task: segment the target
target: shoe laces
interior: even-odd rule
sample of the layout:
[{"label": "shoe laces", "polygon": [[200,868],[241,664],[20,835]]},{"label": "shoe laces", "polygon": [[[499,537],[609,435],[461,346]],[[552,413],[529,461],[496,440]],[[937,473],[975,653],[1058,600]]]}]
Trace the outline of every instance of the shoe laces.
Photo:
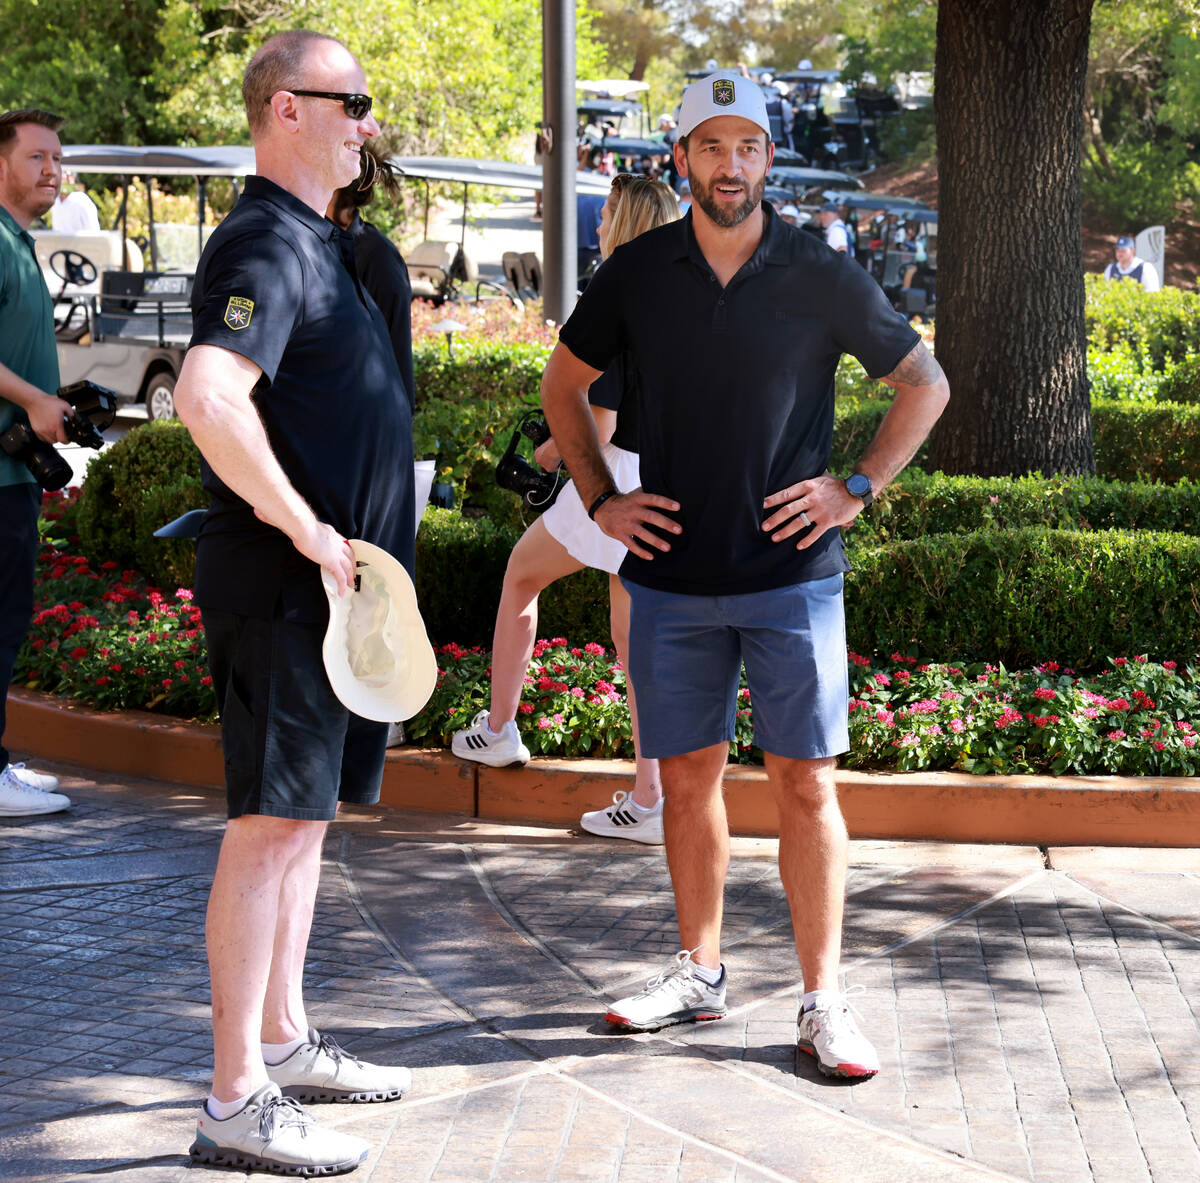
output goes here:
[{"label": "shoe laces", "polygon": [[21,778],[18,771],[24,765],[8,765],[0,775],[0,780],[19,791],[40,796],[45,796],[45,792],[36,786],[25,781]]},{"label": "shoe laces", "polygon": [[339,1045],[333,1037],[320,1034],[316,1046],[318,1051],[329,1055],[336,1065],[344,1059],[348,1060],[360,1067],[364,1065],[363,1061]]},{"label": "shoe laces", "polygon": [[828,1006],[815,1008],[802,1014],[811,1015],[816,1025],[823,1027],[832,1034],[858,1034],[854,1020],[862,1020],[862,1015],[850,1000],[851,996],[858,997],[866,993],[866,986],[859,984],[847,988],[839,997],[837,1001]]},{"label": "shoe laces", "polygon": [[618,790],[613,794],[612,803],[610,809],[606,811],[611,821],[613,813],[619,810],[630,798],[630,793],[623,790]]},{"label": "shoe laces", "polygon": [[271,1141],[278,1127],[295,1126],[300,1127],[303,1137],[307,1135],[308,1129],[314,1121],[295,1098],[274,1095],[264,1102],[259,1113],[259,1136],[265,1142]]},{"label": "shoe laces", "polygon": [[680,950],[665,969],[647,980],[644,992],[648,993],[658,989],[680,977],[690,980],[695,977],[694,970],[695,964],[692,959],[693,955],[702,949],[702,945],[690,950]]}]

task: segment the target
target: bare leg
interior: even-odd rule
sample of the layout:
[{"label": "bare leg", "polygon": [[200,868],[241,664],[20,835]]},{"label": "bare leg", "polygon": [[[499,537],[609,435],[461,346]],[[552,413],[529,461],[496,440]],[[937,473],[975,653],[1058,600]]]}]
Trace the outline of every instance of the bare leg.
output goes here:
[{"label": "bare leg", "polygon": [[[267,1079],[260,1048],[265,1000],[278,938],[281,897],[290,866],[314,845],[318,853],[327,823],[248,815],[228,822],[207,909],[206,934],[211,982],[214,1043],[214,1094],[218,1100],[233,1101],[259,1088]],[[294,882],[287,895],[293,898]]]},{"label": "bare leg", "polygon": [[310,842],[299,852],[286,869],[281,885],[272,959],[263,1009],[261,1036],[262,1042],[283,1043],[307,1034],[308,1024],[303,998],[303,972],[320,876],[322,847],[327,827],[325,822],[314,828]]},{"label": "bare leg", "polygon": [[619,659],[626,674],[627,700],[631,719],[636,765],[635,786],[632,795],[634,802],[646,808],[652,808],[662,796],[661,779],[658,760],[642,756],[641,752],[638,721],[633,683],[629,676],[629,659],[630,597],[616,575],[610,575],[610,621],[612,635]]},{"label": "bare leg", "polygon": [[698,950],[693,959],[699,964],[715,970],[720,964],[720,935],[723,910],[723,889],[730,856],[728,825],[722,792],[723,776],[729,745],[722,743],[679,756],[660,760],[664,798],[664,827],[665,845],[675,896],[682,947]]},{"label": "bare leg", "polygon": [[495,625],[492,654],[492,676],[489,724],[494,732],[515,717],[534,644],[537,624],[537,599],[542,590],[561,577],[583,569],[583,565],[571,557],[564,547],[553,538],[539,518],[526,531],[513,549],[506,571]]},{"label": "bare leg", "polygon": [[780,876],[789,902],[796,948],[806,990],[837,990],[848,853],[847,833],[836,795],[834,759],[798,760],[766,754],[766,767],[780,813]]}]

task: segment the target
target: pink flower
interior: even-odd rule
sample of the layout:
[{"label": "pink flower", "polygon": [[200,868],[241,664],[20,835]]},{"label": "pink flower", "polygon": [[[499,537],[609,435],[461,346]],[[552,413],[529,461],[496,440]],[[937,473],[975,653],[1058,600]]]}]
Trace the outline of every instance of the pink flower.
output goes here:
[{"label": "pink flower", "polygon": [[522,714],[532,714],[534,710],[533,704],[528,702],[523,702],[519,704],[518,710]]},{"label": "pink flower", "polygon": [[537,724],[538,728],[542,730],[549,730],[552,726],[551,721],[544,716],[538,719]]},{"label": "pink flower", "polygon": [[192,590],[185,588],[178,588],[175,594],[177,599],[184,601],[189,601],[193,599],[193,594]]},{"label": "pink flower", "polygon": [[1173,670],[1177,668],[1177,663],[1174,661],[1164,661],[1162,664],[1164,669]]},{"label": "pink flower", "polygon": [[891,681],[890,677],[885,673],[880,672],[873,676],[876,683],[881,686],[886,686],[890,685]]},{"label": "pink flower", "polygon": [[564,724],[564,716],[560,713],[555,713],[553,716],[553,722],[560,725]]},{"label": "pink flower", "polygon": [[960,700],[962,695],[954,691],[945,691],[939,696],[942,701],[950,702]]},{"label": "pink flower", "polygon": [[1093,706],[1088,708],[1084,708],[1081,713],[1085,718],[1094,719],[1099,716],[1099,710]]},{"label": "pink flower", "polygon": [[573,687],[570,692],[573,697],[580,699],[584,698],[584,692],[582,688],[578,687]]},{"label": "pink flower", "polygon": [[605,652],[604,647],[594,642],[589,642],[584,647],[584,652],[594,656],[603,656]]},{"label": "pink flower", "polygon": [[875,718],[879,721],[890,727],[894,724],[894,713],[881,709],[876,711]]},{"label": "pink flower", "polygon": [[1011,708],[1006,708],[1005,710],[994,723],[995,729],[1004,729],[1013,724],[1022,721],[1023,715],[1019,712]]},{"label": "pink flower", "polygon": [[1118,740],[1126,738],[1126,734],[1123,730],[1115,729],[1106,734],[1105,738],[1113,740]]},{"label": "pink flower", "polygon": [[1039,700],[1048,701],[1055,699],[1056,695],[1055,691],[1047,687],[1039,687],[1034,692],[1034,697]]},{"label": "pink flower", "polygon": [[964,722],[960,719],[951,719],[949,723],[950,730],[956,734],[960,733],[964,730],[965,726]]},{"label": "pink flower", "polygon": [[1156,751],[1163,751],[1166,746],[1164,742],[1160,741],[1155,741],[1154,745],[1153,745]]}]

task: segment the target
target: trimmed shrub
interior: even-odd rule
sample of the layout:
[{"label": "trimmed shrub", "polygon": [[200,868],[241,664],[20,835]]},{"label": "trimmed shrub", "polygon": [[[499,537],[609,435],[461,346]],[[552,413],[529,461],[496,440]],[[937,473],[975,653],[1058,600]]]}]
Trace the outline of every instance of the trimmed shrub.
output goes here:
[{"label": "trimmed shrub", "polygon": [[537,344],[506,344],[470,338],[457,344],[451,360],[443,344],[427,342],[414,348],[415,381],[421,397],[414,420],[414,454],[419,458],[436,458],[440,481],[454,485],[458,505],[479,508],[515,526],[521,520],[520,499],[494,485],[494,471],[520,415],[540,405],[540,381],[550,351]]},{"label": "trimmed shrub", "polygon": [[1111,479],[1174,482],[1183,479],[1200,480],[1200,406],[1166,402],[1136,403],[1096,401],[1091,409],[1097,474]]},{"label": "trimmed shrub", "polygon": [[[1160,402],[1093,401],[1092,418],[1097,475],[1112,480],[1174,482],[1183,479],[1200,480],[1200,406]],[[834,473],[846,473],[873,437],[890,404],[879,400],[838,407],[835,416],[834,443],[831,466]],[[912,464],[922,466],[927,455],[927,445],[922,446]]]},{"label": "trimmed shrub", "polygon": [[1110,145],[1107,149],[1109,167],[1104,169],[1092,155],[1085,156],[1080,172],[1084,197],[1094,202],[1104,218],[1113,226],[1148,225],[1172,222],[1176,216],[1175,201],[1183,195],[1186,174],[1183,167],[1187,160],[1187,144],[1173,136],[1165,140],[1143,140],[1134,143]]},{"label": "trimmed shrub", "polygon": [[[428,508],[424,516],[416,543],[417,595],[428,632],[435,644],[491,645],[496,612],[509,556],[521,532],[484,518],[468,519],[456,511]],[[538,636],[567,636],[611,646],[608,607],[608,581],[607,574],[589,569],[556,582],[540,596]]]},{"label": "trimmed shrub", "polygon": [[1200,293],[1168,287],[1157,293],[1148,293],[1138,283],[1106,281],[1101,275],[1089,275],[1085,277],[1086,297],[1085,317],[1089,345],[1099,350],[1110,350],[1121,344],[1129,345],[1135,355],[1147,358],[1152,369],[1159,371],[1166,369],[1168,361],[1180,362],[1200,351]]},{"label": "trimmed shrub", "polygon": [[1186,657],[1200,650],[1200,538],[1170,533],[1112,531],[1082,532],[1030,528],[1008,531],[981,530],[966,534],[944,534],[855,552],[846,595],[848,644],[861,653],[913,653],[936,660],[950,652],[960,661],[997,661],[1009,666],[1053,660],[1080,668],[1098,667],[1112,653],[1152,653],[1160,657]]},{"label": "trimmed shrub", "polygon": [[1166,373],[1160,381],[1154,395],[1159,401],[1186,404],[1200,404],[1200,356],[1190,356]]},{"label": "trimmed shrub", "polygon": [[194,541],[153,538],[153,531],[188,510],[205,507],[209,501],[200,484],[200,456],[187,430],[179,421],[152,422],[134,429],[89,464],[79,503],[77,525],[81,547],[95,565],[110,561],[137,571],[153,584],[162,588],[191,587],[194,579]]},{"label": "trimmed shrub", "polygon": [[1200,534],[1200,485],[1188,481],[1172,486],[1142,482],[1121,482],[1092,477],[1059,477],[985,478],[929,474],[909,468],[882,494],[868,513],[861,515],[846,534],[847,545],[854,549],[938,534],[1041,526],[1077,530],[1137,529]]}]

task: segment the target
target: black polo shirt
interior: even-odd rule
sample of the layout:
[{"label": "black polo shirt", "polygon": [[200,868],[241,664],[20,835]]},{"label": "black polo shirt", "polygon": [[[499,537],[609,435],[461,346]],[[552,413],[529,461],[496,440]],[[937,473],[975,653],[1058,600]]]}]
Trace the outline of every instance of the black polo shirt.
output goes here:
[{"label": "black polo shirt", "polygon": [[[412,573],[414,548],[413,464],[410,407],[383,316],[357,280],[350,237],[290,193],[262,177],[249,177],[236,207],[213,234],[197,268],[192,298],[193,344],[220,346],[253,362],[264,371],[252,395],[274,453],[291,483],[322,520],[346,537],[362,538],[394,554]],[[258,520],[250,507],[203,464],[203,481],[212,498],[198,541],[196,597],[200,606],[266,617],[282,606],[292,618],[319,621],[328,615],[318,565],[301,555],[284,533]]]},{"label": "black polo shirt", "polygon": [[757,592],[848,570],[839,529],[829,531],[809,549],[797,551],[794,538],[777,544],[761,528],[765,496],[827,471],[831,457],[836,366],[843,352],[857,357],[872,378],[890,374],[920,338],[889,304],[878,286],[860,266],[782,221],[765,205],[765,232],[754,254],[724,289],[703,257],[694,235],[691,216],[646,233],[617,249],[598,271],[561,332],[561,340],[580,361],[603,371],[621,351],[629,351],[637,370],[639,458],[643,489],[678,500],[682,535],[670,538],[672,550],[647,561],[628,554],[620,575],[647,587],[688,594],[727,595]]}]

